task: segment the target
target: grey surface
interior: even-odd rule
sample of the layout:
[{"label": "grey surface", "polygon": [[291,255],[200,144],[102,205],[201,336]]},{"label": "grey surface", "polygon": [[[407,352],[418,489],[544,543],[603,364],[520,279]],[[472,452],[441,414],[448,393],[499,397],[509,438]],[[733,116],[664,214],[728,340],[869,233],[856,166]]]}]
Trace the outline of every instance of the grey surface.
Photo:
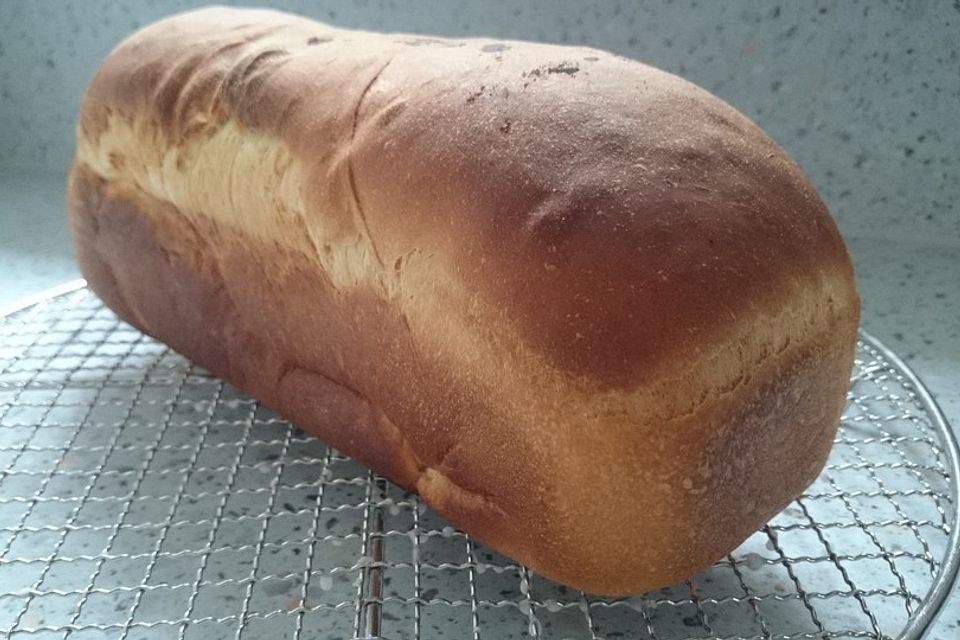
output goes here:
[{"label": "grey surface", "polygon": [[[952,423],[960,425],[960,127],[956,123],[960,109],[960,3],[936,2],[765,3],[579,3],[431,2],[288,2],[275,4],[345,26],[450,34],[464,34],[589,44],[653,63],[703,85],[752,117],[793,155],[822,192],[848,240],[857,268],[864,304],[863,325],[900,353],[928,384]],[[0,0],[0,304],[74,276],[62,210],[64,176],[72,149],[72,122],[81,93],[100,58],[131,28],[196,3],[178,2],[69,2]],[[931,637],[944,640],[960,633],[960,598],[954,597]]]},{"label": "grey surface", "polygon": [[64,208],[64,178],[46,173],[24,173],[9,171],[0,174],[0,307],[38,290],[48,288],[79,276],[70,247],[69,235]]},{"label": "grey surface", "polygon": [[436,516],[416,498],[297,430],[246,396],[120,321],[89,291],[77,288],[0,319],[0,585],[0,629],[9,637],[88,637],[107,640],[220,637],[262,638],[266,628],[277,638],[479,639],[604,640],[635,637],[680,640],[699,638],[804,640],[823,637],[918,638],[905,627],[910,616],[928,622],[933,603],[924,600],[934,583],[949,584],[960,558],[948,553],[955,528],[960,451],[922,391],[889,352],[865,337],[858,346],[848,399],[826,469],[807,491],[731,554],[685,582],[630,598],[599,598],[553,583],[493,552]]}]

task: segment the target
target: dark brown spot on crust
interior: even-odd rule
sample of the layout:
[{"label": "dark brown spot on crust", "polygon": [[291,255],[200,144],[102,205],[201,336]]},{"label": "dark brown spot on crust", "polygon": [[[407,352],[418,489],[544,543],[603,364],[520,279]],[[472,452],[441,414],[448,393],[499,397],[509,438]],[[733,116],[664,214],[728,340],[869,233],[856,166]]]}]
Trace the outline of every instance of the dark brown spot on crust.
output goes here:
[{"label": "dark brown spot on crust", "polygon": [[543,66],[535,68],[527,72],[521,73],[522,77],[534,78],[538,78],[546,74],[556,74],[575,75],[580,69],[576,63],[564,61],[552,66]]},{"label": "dark brown spot on crust", "polygon": [[481,85],[479,89],[470,95],[466,99],[466,103],[470,104],[474,102],[478,98],[483,95],[486,89],[486,85]]},{"label": "dark brown spot on crust", "polygon": [[306,42],[307,45],[314,45],[331,42],[334,39],[330,37],[322,37],[314,36],[309,38]]},{"label": "dark brown spot on crust", "polygon": [[560,73],[570,75],[575,75],[579,70],[579,66],[574,63],[567,62],[563,62],[558,65],[547,68],[547,73],[553,74]]}]

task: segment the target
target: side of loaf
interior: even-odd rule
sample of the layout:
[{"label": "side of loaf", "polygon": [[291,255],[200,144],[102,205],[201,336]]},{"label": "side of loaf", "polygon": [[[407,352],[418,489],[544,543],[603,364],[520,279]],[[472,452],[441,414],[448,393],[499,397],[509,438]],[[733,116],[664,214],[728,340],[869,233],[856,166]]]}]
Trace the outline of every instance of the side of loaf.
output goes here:
[{"label": "side of loaf", "polygon": [[849,258],[827,209],[792,160],[751,122],[714,96],[668,73],[597,50],[477,39],[453,40],[341,30],[277,12],[215,8],[171,17],[133,35],[110,53],[90,85],[82,107],[67,200],[77,256],[90,287],[121,317],[423,499],[458,527],[543,575],[591,592],[615,595],[636,593],[684,579],[730,551],[802,492],[822,470],[836,430],[850,374],[860,308]]}]

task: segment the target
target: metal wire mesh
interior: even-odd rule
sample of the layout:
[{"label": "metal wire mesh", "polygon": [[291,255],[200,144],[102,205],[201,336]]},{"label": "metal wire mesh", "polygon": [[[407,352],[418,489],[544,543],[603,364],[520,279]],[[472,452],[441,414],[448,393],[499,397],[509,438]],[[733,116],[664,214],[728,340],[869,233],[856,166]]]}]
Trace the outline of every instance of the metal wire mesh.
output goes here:
[{"label": "metal wire mesh", "polygon": [[629,599],[599,599],[545,580],[456,531],[412,496],[296,429],[247,397],[119,321],[85,288],[71,290],[0,318],[0,631],[13,638],[464,638],[504,640],[510,638],[867,638],[916,637],[934,613],[956,572],[956,445],[926,393],[894,357],[868,339],[860,341],[847,409],[827,469],[807,493],[713,568],[677,586]]}]

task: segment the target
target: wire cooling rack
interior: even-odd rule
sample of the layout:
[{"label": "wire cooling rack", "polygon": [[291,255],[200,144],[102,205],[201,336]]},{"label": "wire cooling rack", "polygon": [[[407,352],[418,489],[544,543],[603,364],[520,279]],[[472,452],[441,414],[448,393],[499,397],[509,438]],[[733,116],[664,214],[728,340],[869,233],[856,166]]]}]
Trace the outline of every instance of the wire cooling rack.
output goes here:
[{"label": "wire cooling rack", "polygon": [[158,343],[117,320],[80,281],[0,318],[0,633],[12,638],[128,639],[309,638],[467,638],[497,640],[513,638],[777,638],[916,638],[933,618],[957,572],[957,446],[926,390],[896,357],[869,336],[861,337],[845,416],[826,470],[808,492],[713,568],[676,586],[629,599],[600,599],[553,583],[489,550],[435,516],[419,500],[314,439]]}]

